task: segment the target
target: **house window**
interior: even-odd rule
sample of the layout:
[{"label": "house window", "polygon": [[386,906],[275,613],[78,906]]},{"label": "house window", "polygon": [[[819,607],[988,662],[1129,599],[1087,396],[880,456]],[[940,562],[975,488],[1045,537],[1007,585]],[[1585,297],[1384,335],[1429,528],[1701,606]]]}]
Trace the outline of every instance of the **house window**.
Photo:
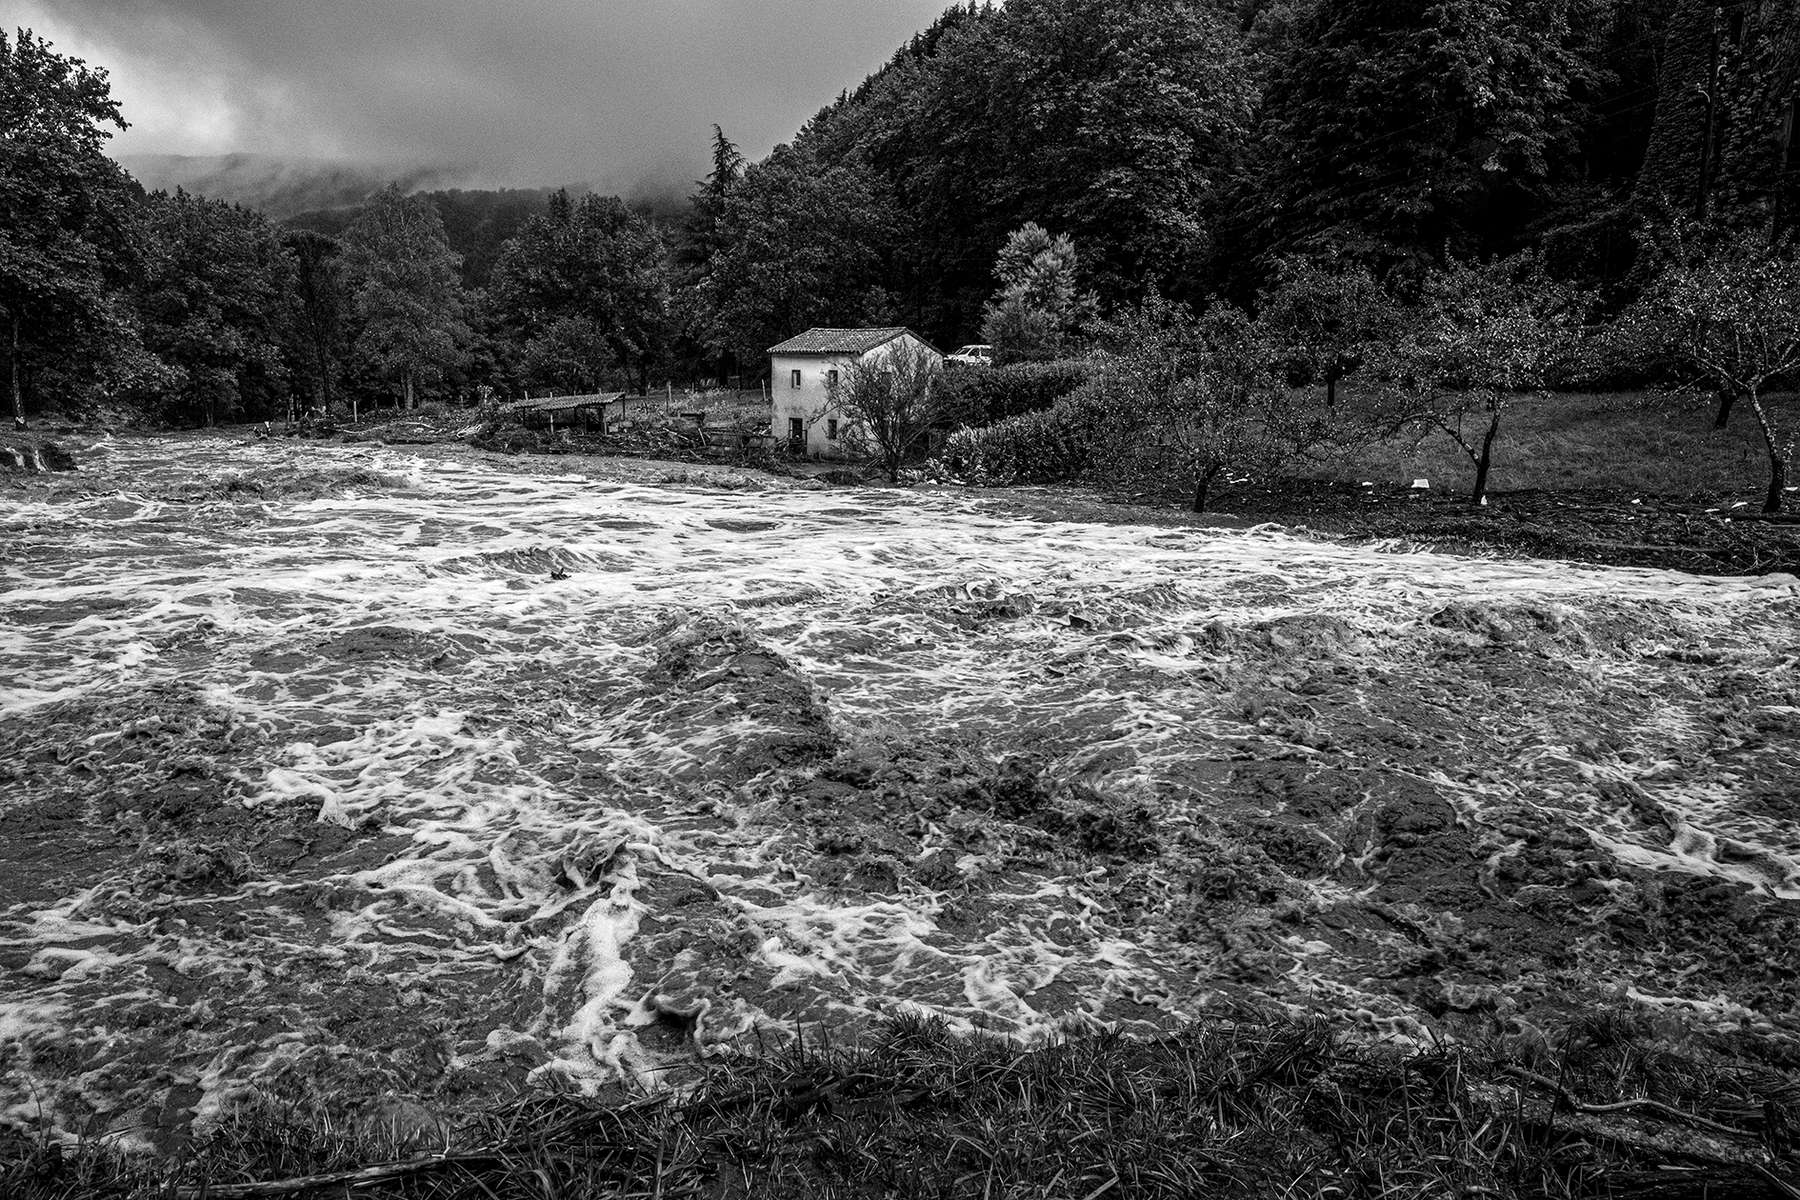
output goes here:
[{"label": "house window", "polygon": [[797,388],[801,387],[801,370],[797,368],[790,371],[790,388]]},{"label": "house window", "polygon": [[826,435],[828,440],[837,440],[839,436],[839,423],[837,419],[833,418],[828,418]]},{"label": "house window", "polygon": [[826,373],[827,384],[828,388],[835,388],[838,383],[839,374],[837,369],[828,369]]}]

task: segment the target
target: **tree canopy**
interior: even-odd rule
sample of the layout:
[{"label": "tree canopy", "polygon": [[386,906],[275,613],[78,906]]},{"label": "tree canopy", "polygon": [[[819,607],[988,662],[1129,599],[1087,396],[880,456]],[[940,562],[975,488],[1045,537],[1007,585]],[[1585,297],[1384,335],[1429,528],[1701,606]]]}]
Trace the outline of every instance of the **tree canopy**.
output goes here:
[{"label": "tree canopy", "polygon": [[640,390],[646,385],[649,367],[664,354],[669,336],[670,286],[668,251],[660,234],[615,197],[584,196],[577,202],[561,191],[551,196],[547,211],[531,218],[504,247],[493,271],[491,304],[527,341],[526,356],[537,373],[561,380],[580,377],[595,385],[608,360],[636,369]]},{"label": "tree canopy", "polygon": [[106,71],[58,53],[27,29],[10,38],[0,29],[0,212],[0,314],[7,324],[12,410],[15,423],[23,426],[25,381],[31,362],[77,355],[104,357],[132,336],[129,315],[119,306],[116,288],[128,277],[133,258],[131,219],[132,186],[124,171],[102,153],[111,126],[122,130],[127,126],[110,91]]},{"label": "tree canopy", "polygon": [[281,323],[286,298],[294,289],[294,266],[271,223],[261,214],[219,201],[193,197],[179,190],[174,195],[152,194],[143,209],[147,261],[138,301],[145,344],[166,370],[157,381],[165,416],[213,423],[241,412],[246,394],[271,390],[285,377]]},{"label": "tree canopy", "polygon": [[458,275],[459,258],[449,247],[441,220],[431,203],[390,186],[346,230],[343,241],[352,312],[357,325],[353,348],[374,373],[397,381],[405,408],[416,406],[418,385],[438,382],[457,361],[470,333],[463,319],[463,303]]},{"label": "tree canopy", "polygon": [[748,168],[724,202],[717,226],[721,249],[713,256],[711,269],[696,285],[704,341],[758,362],[767,348],[812,325],[887,324],[895,316],[893,299],[882,286],[896,220],[876,176],[858,162],[833,167],[794,147],[778,147],[767,160]]}]

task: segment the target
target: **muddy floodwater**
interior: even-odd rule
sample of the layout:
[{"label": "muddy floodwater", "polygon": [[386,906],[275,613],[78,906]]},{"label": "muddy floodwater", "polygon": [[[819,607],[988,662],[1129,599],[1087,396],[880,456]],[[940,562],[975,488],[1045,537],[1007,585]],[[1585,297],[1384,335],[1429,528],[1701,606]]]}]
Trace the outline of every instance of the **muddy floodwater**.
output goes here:
[{"label": "muddy floodwater", "polygon": [[73,1134],[109,1129],[158,1143],[256,1093],[452,1111],[527,1085],[633,1090],[695,1079],[708,1061],[803,1036],[849,1039],[885,1015],[917,1010],[1031,1043],[1101,1026],[1148,1031],[1221,1010],[1320,1012],[1379,1037],[1522,1037],[1568,1013],[1612,1004],[1777,1041],[1800,1036],[1800,607],[1793,576],[1717,579],[1307,540],[1278,530],[1069,521],[1052,498],[834,488],[742,472],[636,464],[596,472],[461,453],[185,439],[106,440],[80,451],[81,473],[0,487],[0,1123]]}]

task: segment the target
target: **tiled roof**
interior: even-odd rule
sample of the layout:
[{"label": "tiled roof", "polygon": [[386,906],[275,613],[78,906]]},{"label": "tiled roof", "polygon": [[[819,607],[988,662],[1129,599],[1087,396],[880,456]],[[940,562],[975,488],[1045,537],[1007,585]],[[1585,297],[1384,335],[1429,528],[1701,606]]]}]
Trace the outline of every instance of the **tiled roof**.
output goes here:
[{"label": "tiled roof", "polygon": [[814,327],[769,349],[770,354],[864,354],[910,331],[903,327],[858,328],[836,328]]}]

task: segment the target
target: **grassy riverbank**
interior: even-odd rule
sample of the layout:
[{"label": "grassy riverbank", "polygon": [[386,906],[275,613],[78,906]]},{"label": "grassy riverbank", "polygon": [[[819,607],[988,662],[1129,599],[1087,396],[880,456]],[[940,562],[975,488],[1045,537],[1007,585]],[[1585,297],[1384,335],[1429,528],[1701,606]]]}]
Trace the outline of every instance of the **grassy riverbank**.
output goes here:
[{"label": "grassy riverbank", "polygon": [[1673,1026],[1602,1013],[1547,1038],[1535,1031],[1485,1045],[1406,1050],[1340,1038],[1322,1024],[1223,1020],[1152,1040],[1094,1036],[1030,1052],[993,1038],[955,1039],[934,1023],[900,1019],[859,1049],[806,1048],[720,1066],[691,1095],[602,1102],[546,1094],[501,1101],[452,1127],[358,1122],[319,1108],[265,1106],[238,1112],[167,1160],[131,1159],[92,1146],[67,1155],[15,1144],[10,1164],[0,1159],[0,1191],[17,1200],[139,1196],[594,1197],[959,1197],[1002,1198],[1351,1197],[1793,1197],[1800,1173],[1793,1140],[1800,1077],[1745,1056],[1757,1048],[1726,1035],[1686,1036]]}]

